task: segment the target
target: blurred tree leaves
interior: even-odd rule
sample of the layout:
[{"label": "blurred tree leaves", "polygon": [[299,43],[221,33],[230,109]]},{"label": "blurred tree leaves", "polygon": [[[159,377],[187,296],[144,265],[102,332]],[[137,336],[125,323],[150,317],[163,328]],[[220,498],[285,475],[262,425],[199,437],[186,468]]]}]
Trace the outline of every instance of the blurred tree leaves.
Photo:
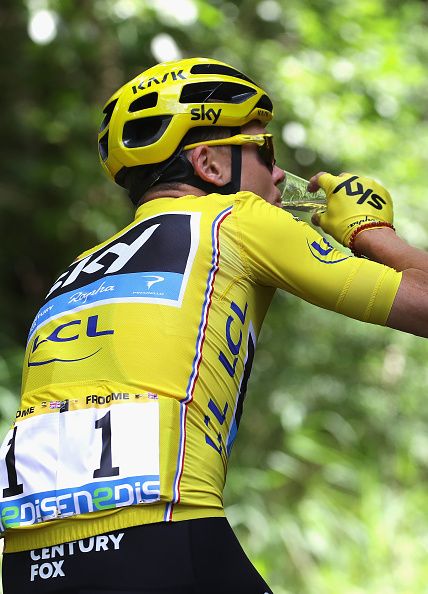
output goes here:
[{"label": "blurred tree leaves", "polygon": [[[422,0],[401,3],[390,0],[244,0],[238,1],[206,0],[3,0],[0,9],[1,145],[0,220],[3,248],[0,253],[2,323],[0,329],[0,416],[3,435],[17,405],[21,361],[27,329],[51,282],[77,254],[103,239],[130,220],[133,213],[123,193],[103,176],[97,157],[96,138],[103,103],[121,83],[156,61],[195,55],[212,56],[235,64],[271,91],[277,114],[271,127],[277,138],[278,161],[287,169],[305,177],[321,170],[358,172],[379,178],[394,195],[398,233],[424,249],[428,247],[425,177],[428,151],[427,95],[428,8]],[[428,384],[426,341],[382,328],[370,327],[315,308],[287,295],[277,295],[261,335],[239,439],[232,453],[226,499],[228,514],[250,556],[278,594],[306,594],[345,591],[349,594],[425,594],[428,581],[426,511]],[[53,30],[50,42],[35,40],[34,19],[47,10]]]}]

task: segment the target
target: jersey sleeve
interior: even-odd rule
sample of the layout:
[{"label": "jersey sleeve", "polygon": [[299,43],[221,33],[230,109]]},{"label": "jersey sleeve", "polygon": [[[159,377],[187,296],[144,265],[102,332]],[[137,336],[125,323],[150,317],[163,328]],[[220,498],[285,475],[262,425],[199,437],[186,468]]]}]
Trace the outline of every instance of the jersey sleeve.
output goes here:
[{"label": "jersey sleeve", "polygon": [[309,225],[296,219],[289,213],[268,203],[252,193],[242,192],[237,194],[236,207],[236,225],[242,257],[246,261],[249,274],[256,283],[282,289],[318,306],[367,322],[385,325],[401,280],[401,273],[381,264],[365,259],[354,257],[336,249]]}]

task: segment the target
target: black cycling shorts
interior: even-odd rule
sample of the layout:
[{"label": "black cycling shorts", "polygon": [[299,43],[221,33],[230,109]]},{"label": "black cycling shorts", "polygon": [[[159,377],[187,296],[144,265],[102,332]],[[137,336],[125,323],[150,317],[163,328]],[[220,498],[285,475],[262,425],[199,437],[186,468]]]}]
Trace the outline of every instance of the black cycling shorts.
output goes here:
[{"label": "black cycling shorts", "polygon": [[3,558],[3,582],[4,594],[225,594],[273,594],[270,589],[247,558],[230,526],[225,518],[207,518],[176,522],[151,524],[129,528],[46,548],[14,553],[6,553]]}]

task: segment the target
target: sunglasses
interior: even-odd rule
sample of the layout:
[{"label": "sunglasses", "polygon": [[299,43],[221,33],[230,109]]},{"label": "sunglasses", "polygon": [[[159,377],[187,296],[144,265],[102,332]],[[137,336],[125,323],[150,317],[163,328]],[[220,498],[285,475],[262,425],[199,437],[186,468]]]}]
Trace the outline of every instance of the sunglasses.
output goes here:
[{"label": "sunglasses", "polygon": [[243,134],[239,134],[234,136],[218,139],[202,141],[190,144],[183,147],[183,150],[189,150],[203,145],[210,146],[219,146],[253,144],[257,144],[257,151],[259,156],[268,169],[272,173],[274,167],[276,162],[274,153],[273,138],[273,134],[257,134],[253,135]]}]

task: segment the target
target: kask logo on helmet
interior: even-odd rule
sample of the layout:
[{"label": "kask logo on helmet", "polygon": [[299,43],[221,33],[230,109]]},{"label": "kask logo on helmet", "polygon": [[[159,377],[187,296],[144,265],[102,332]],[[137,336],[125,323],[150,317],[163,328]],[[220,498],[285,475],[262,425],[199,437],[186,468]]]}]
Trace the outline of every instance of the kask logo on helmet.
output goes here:
[{"label": "kask logo on helmet", "polygon": [[187,78],[183,73],[182,69],[178,71],[172,71],[165,73],[161,80],[159,80],[155,77],[152,77],[146,80],[141,81],[136,87],[135,84],[132,88],[134,94],[138,93],[138,90],[143,90],[150,87],[153,84],[161,84],[165,83],[169,79],[175,81],[179,79],[186,80]]}]

